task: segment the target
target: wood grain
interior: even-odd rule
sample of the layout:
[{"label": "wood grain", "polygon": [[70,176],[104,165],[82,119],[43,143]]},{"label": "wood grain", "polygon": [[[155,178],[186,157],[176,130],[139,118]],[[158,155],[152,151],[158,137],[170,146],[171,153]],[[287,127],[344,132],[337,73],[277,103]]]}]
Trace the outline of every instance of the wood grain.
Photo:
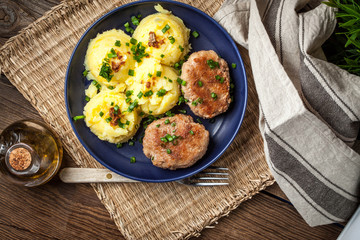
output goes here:
[{"label": "wood grain", "polygon": [[[0,183],[0,239],[124,239],[111,219],[108,213],[89,184],[64,184],[56,177],[46,185],[30,189],[17,187],[2,181]],[[273,186],[258,194],[251,200],[241,204],[239,208],[230,213],[229,217],[222,218],[214,228],[204,230],[199,239],[282,239],[286,238],[297,239],[336,239],[342,229],[338,226],[333,225],[311,228],[307,225],[292,206],[281,200],[287,198],[277,185]],[[41,16],[52,7],[60,2],[57,0],[0,0],[0,45],[20,30]],[[42,120],[38,113],[5,77],[1,74],[0,81],[0,131],[14,121],[26,118]],[[75,167],[73,160],[65,153],[63,167]],[[278,198],[270,196],[272,194]]]}]

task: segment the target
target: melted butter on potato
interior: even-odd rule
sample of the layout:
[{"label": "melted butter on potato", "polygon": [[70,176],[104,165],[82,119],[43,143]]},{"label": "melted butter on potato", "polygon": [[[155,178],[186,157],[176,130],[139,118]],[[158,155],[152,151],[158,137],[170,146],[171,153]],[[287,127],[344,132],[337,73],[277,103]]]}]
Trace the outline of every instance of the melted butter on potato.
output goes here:
[{"label": "melted butter on potato", "polygon": [[[125,142],[135,135],[141,120],[141,118],[138,113],[138,110],[136,109],[131,112],[127,111],[130,104],[126,103],[126,98],[125,94],[121,93],[117,93],[114,91],[102,91],[93,97],[86,105],[84,109],[85,120],[86,124],[94,134],[98,136],[102,140],[108,141],[112,143],[118,143]],[[119,108],[119,114],[121,123],[124,123],[123,128],[118,125],[112,126],[107,120],[110,116],[110,109],[117,105]],[[129,125],[126,125],[126,121],[129,121]],[[99,113],[102,112],[103,114]]]},{"label": "melted butter on potato", "polygon": [[[148,47],[147,52],[154,58],[160,60],[161,64],[172,66],[186,55],[190,51],[189,38],[190,30],[186,27],[181,19],[169,13],[171,12],[166,13],[158,7],[156,9],[162,12],[150,15],[144,18],[134,32],[133,37]],[[172,44],[170,39],[175,39]]]},{"label": "melted butter on potato", "polygon": [[[128,78],[128,73],[129,69],[133,69],[135,62],[132,57],[130,53],[130,48],[125,43],[130,41],[130,37],[122,31],[114,29],[102,33],[97,35],[94,39],[90,40],[86,54],[84,63],[85,67],[89,72],[87,76],[88,80],[95,80],[107,86],[116,86],[116,84],[123,82]],[[111,68],[114,67],[115,71],[111,71],[110,75],[114,75],[113,76],[110,81],[99,75],[105,58],[108,58],[109,60],[109,65]],[[109,59],[107,54],[111,54],[111,48],[115,51],[118,56]],[[115,41],[120,41],[121,46],[115,46]]]},{"label": "melted butter on potato", "polygon": [[[133,97],[137,98],[142,111],[147,114],[158,115],[162,114],[174,107],[176,104],[180,95],[180,90],[179,85],[177,81],[178,76],[176,72],[173,68],[157,63],[155,59],[147,59],[135,70],[141,73],[135,75],[137,76],[141,75],[143,77],[136,77],[128,79],[125,83],[129,86],[127,90],[133,91]],[[160,73],[160,77],[156,76]],[[150,73],[151,77],[147,74]]]}]

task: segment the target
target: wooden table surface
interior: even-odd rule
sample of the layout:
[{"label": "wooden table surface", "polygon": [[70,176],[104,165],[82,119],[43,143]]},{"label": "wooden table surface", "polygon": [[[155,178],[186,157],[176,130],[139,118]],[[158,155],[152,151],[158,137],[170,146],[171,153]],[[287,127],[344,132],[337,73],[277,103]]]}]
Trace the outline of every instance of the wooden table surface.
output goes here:
[{"label": "wooden table surface", "polygon": [[[64,184],[56,177],[44,186],[33,188],[22,188],[0,181],[0,239],[124,239],[120,232],[115,225],[104,207],[89,184]],[[328,239],[336,239],[344,227],[339,224],[334,224],[312,228],[308,226],[288,200],[277,184],[274,185],[259,193],[250,200],[243,203],[227,217],[221,218],[215,227],[203,230],[199,239]],[[58,4],[60,0],[0,0],[0,48],[10,36],[16,35],[18,31],[34,21],[41,16],[52,7]],[[0,83],[0,132],[7,126],[17,120],[28,118],[43,121],[35,109],[24,98],[8,80],[5,76],[1,74]],[[75,166],[73,161],[66,152],[62,167]]]}]

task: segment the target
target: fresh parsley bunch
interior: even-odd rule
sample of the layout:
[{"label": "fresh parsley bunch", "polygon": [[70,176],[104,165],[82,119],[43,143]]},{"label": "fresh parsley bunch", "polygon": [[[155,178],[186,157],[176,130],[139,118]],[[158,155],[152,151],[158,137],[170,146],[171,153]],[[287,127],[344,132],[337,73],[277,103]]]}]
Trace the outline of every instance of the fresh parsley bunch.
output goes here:
[{"label": "fresh parsley bunch", "polygon": [[340,67],[352,73],[360,76],[360,5],[356,2],[359,0],[329,0],[323,3],[331,7],[338,8],[338,13],[337,11],[336,16],[338,23],[338,28],[335,30],[337,35],[342,35],[343,38],[339,37],[335,37],[337,42],[345,43],[345,51],[339,52],[334,55],[332,61]]}]

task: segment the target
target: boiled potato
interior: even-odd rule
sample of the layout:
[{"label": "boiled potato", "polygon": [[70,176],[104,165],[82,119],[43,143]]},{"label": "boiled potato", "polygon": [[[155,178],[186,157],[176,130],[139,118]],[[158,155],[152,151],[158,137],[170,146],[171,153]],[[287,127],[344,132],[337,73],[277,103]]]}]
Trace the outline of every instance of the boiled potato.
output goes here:
[{"label": "boiled potato", "polygon": [[[112,29],[97,35],[94,39],[92,39],[89,43],[84,62],[85,68],[89,71],[87,77],[90,80],[95,80],[107,86],[116,86],[116,84],[124,82],[129,77],[128,75],[129,69],[133,69],[135,61],[133,59],[130,53],[130,47],[125,45],[130,41],[130,37],[121,30]],[[103,77],[107,75],[110,77]]]},{"label": "boiled potato", "polygon": [[149,53],[151,57],[160,60],[161,64],[172,66],[186,55],[190,51],[189,38],[190,30],[186,28],[186,27],[181,19],[171,14],[171,12],[165,10],[158,13],[150,15],[144,18],[136,29],[133,35],[133,38],[147,46],[148,46],[147,53]]},{"label": "boiled potato", "polygon": [[[124,93],[117,93],[114,91],[102,91],[96,95],[88,102],[84,108],[85,121],[90,130],[102,140],[108,141],[112,143],[118,143],[125,142],[134,136],[139,126],[141,119],[138,112],[138,108],[134,108],[131,112],[129,109],[130,103],[126,103],[126,97]],[[110,115],[111,108],[115,109],[118,105],[118,112],[120,119],[120,126],[117,121],[115,126],[111,124]]]},{"label": "boiled potato", "polygon": [[132,91],[133,95],[132,97],[139,100],[138,101],[142,111],[147,114],[158,115],[162,114],[174,107],[176,104],[180,95],[180,90],[179,85],[177,81],[178,76],[174,69],[170,67],[163,65],[158,64],[154,65],[150,64],[157,60],[150,59],[142,63],[136,70],[144,73],[142,78],[130,78],[125,82],[128,86],[127,91]]}]

